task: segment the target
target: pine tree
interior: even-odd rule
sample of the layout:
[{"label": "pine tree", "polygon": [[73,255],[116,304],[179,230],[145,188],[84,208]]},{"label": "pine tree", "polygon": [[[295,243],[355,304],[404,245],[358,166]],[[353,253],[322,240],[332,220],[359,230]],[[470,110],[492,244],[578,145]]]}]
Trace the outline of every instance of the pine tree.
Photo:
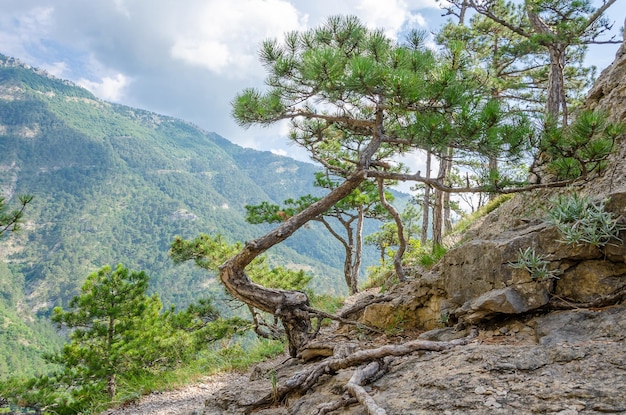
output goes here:
[{"label": "pine tree", "polygon": [[220,266],[220,278],[229,292],[251,306],[275,315],[282,320],[290,345],[290,353],[295,356],[313,335],[307,296],[302,293],[269,289],[252,284],[244,269],[255,258],[348,196],[368,178],[421,181],[441,190],[450,188],[436,179],[425,179],[420,173],[406,174],[392,161],[394,157],[416,149],[431,149],[438,151],[451,147],[468,153],[495,154],[520,150],[519,142],[527,138],[528,127],[522,118],[503,120],[497,104],[486,101],[474,91],[478,86],[475,81],[439,59],[435,53],[424,46],[423,35],[414,31],[402,45],[391,41],[379,30],[369,30],[354,17],[331,17],[321,27],[300,33],[287,33],[283,43],[273,40],[265,41],[261,49],[261,60],[268,72],[266,92],[248,88],[234,98],[233,115],[242,126],[270,124],[288,118],[292,123],[291,140],[309,151],[310,155],[334,175],[346,179],[321,199],[283,222],[279,227],[262,237],[248,243],[239,252]]},{"label": "pine tree", "polygon": [[0,238],[8,232],[13,232],[19,230],[19,225],[23,217],[23,214],[26,207],[32,200],[34,196],[23,195],[25,196],[18,196],[20,207],[12,211],[8,211],[8,207],[4,197],[0,197]]},{"label": "pine tree", "polygon": [[[574,79],[574,74],[583,75],[576,78],[583,83],[577,86],[581,89],[588,85],[590,72],[580,67],[587,45],[594,43],[619,43],[616,39],[600,40],[608,32],[612,25],[604,14],[617,0],[607,0],[598,8],[593,7],[591,0],[574,1],[556,0],[525,0],[522,6],[518,6],[514,3],[498,1],[480,2],[473,0],[453,0],[449,2],[457,9],[468,7],[511,32],[506,38],[511,39],[516,37],[524,39],[519,45],[525,48],[527,54],[539,57],[547,55],[547,80],[544,112],[546,117],[558,120],[563,127],[569,123],[569,110],[566,91],[566,79]],[[450,12],[454,13],[453,8],[449,8]]]},{"label": "pine tree", "polygon": [[[65,326],[71,329],[71,342],[65,345],[61,353],[53,358],[54,362],[63,365],[76,382],[87,384],[94,382],[98,384],[103,383],[110,398],[114,398],[117,387],[117,379],[119,375],[137,369],[140,363],[134,357],[143,355],[152,345],[143,331],[144,321],[154,321],[160,310],[160,301],[157,296],[150,297],[146,295],[149,277],[143,272],[131,272],[120,264],[114,269],[106,266],[94,273],[90,274],[81,289],[81,295],[73,298],[67,311],[59,307],[54,308],[52,320],[60,326]],[[129,345],[142,347],[138,350],[129,349]],[[145,342],[138,342],[139,338]]]}]

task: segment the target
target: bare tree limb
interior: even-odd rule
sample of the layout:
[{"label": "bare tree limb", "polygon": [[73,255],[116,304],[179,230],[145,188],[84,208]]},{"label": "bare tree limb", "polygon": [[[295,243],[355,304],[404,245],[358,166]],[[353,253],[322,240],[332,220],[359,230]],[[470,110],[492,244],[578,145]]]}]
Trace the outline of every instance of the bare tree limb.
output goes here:
[{"label": "bare tree limb", "polygon": [[523,30],[519,27],[512,24],[505,20],[500,18],[494,14],[486,7],[480,4],[473,0],[469,0],[469,5],[478,13],[489,18],[490,19],[504,27],[521,36],[526,38],[530,38],[531,34]]},{"label": "bare tree limb", "polygon": [[604,14],[605,11],[617,1],[615,0],[610,0],[603,2],[604,4],[596,10],[596,12],[587,19],[587,24],[583,27],[580,29],[579,33],[583,32],[585,30]]},{"label": "bare tree limb", "polygon": [[349,397],[351,396],[347,393],[338,400],[331,402],[322,404],[317,407],[317,411],[314,415],[324,415],[334,411],[343,407],[346,407],[353,404],[359,402],[355,398]]},{"label": "bare tree limb", "polygon": [[343,318],[344,318],[360,311],[368,306],[372,304],[383,302],[388,302],[394,299],[390,296],[371,296],[371,298],[365,301],[363,299],[353,306],[343,311],[338,315]]},{"label": "bare tree limb", "polygon": [[542,183],[520,186],[521,187],[495,188],[491,186],[464,187],[460,188],[446,185],[436,178],[427,178],[421,175],[420,171],[414,174],[394,172],[374,170],[367,170],[367,177],[380,178],[389,180],[406,181],[417,181],[429,185],[434,188],[444,192],[455,193],[478,193],[489,192],[505,194],[508,193],[519,193],[537,189],[554,188],[568,186],[581,179],[576,179],[566,180],[548,183]]}]

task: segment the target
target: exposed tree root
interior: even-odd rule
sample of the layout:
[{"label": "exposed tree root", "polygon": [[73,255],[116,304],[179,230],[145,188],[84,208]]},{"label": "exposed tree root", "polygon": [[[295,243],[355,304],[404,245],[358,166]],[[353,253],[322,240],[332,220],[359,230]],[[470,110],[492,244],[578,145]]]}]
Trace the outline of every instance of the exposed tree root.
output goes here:
[{"label": "exposed tree root", "polygon": [[[361,383],[376,376],[378,372],[386,370],[380,363],[384,358],[391,356],[402,356],[418,351],[442,351],[457,346],[466,344],[477,335],[477,330],[473,328],[467,337],[450,341],[413,340],[399,345],[387,345],[372,349],[358,350],[350,354],[351,348],[335,348],[335,355],[317,363],[310,367],[297,373],[264,397],[248,406],[245,413],[249,414],[258,409],[270,407],[277,402],[284,402],[288,397],[302,395],[312,388],[323,374],[334,374],[339,370],[361,365],[365,366],[362,370],[354,375],[346,387],[350,393],[370,411],[379,408],[362,387]],[[374,365],[369,366],[369,362],[379,362]],[[385,412],[369,412],[377,415]],[[319,409],[325,411],[329,409]],[[329,344],[328,348],[332,348]]]},{"label": "exposed tree root", "polygon": [[317,407],[317,412],[313,415],[324,415],[343,407],[346,407],[353,404],[358,403],[357,399],[353,398],[347,393],[342,396],[341,399],[328,403],[323,404]]},{"label": "exposed tree root", "polygon": [[[382,330],[366,325],[357,321],[327,313],[305,305],[302,310],[312,315],[317,315],[318,319],[317,326],[310,337],[312,339],[316,338],[320,330],[323,318],[327,318],[348,325],[353,325],[360,329],[368,331],[373,333],[382,334]],[[310,341],[304,347],[300,349],[295,357],[307,362],[318,357],[326,357],[334,355],[335,343],[331,342],[323,343]],[[271,324],[267,323],[260,314],[254,308],[249,307],[251,313],[253,317],[255,332],[262,337],[272,339],[282,339],[286,334],[284,330],[280,329],[276,320]]]},{"label": "exposed tree root", "polygon": [[379,361],[372,361],[368,365],[360,367],[356,370],[346,386],[346,388],[355,399],[365,407],[369,415],[386,415],[386,411],[376,404],[374,400],[363,387],[363,384],[372,379],[381,377],[388,369]]},{"label": "exposed tree root", "polygon": [[263,338],[275,340],[279,340],[284,338],[285,334],[284,330],[278,326],[278,322],[276,320],[271,324],[267,323],[261,314],[256,311],[253,307],[249,306],[248,307],[253,319],[253,327],[256,334]]},{"label": "exposed tree root", "polygon": [[551,309],[564,309],[562,310],[572,309],[593,308],[614,305],[626,300],[626,286],[625,286],[611,294],[602,296],[593,301],[583,303],[579,303],[562,298],[563,297],[553,296],[548,304]]}]

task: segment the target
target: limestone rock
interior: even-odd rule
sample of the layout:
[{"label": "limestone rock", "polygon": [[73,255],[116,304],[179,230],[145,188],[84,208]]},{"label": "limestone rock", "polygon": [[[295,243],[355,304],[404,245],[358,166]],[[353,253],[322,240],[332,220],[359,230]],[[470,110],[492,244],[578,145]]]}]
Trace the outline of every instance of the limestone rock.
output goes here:
[{"label": "limestone rock", "polygon": [[583,262],[567,270],[560,278],[556,286],[555,294],[559,296],[567,298],[580,303],[590,302],[598,299],[598,297],[611,294],[626,286],[626,263],[614,263],[607,260],[595,260]]},{"label": "limestone rock", "polygon": [[626,97],[626,84],[624,81],[626,78],[626,44],[622,44],[616,55],[614,62],[608,67],[604,69],[590,90],[586,99],[585,106],[593,110],[602,110],[610,114],[612,119],[618,121],[626,121],[626,107],[624,104]]},{"label": "limestone rock", "polygon": [[455,313],[456,315],[465,314],[464,320],[469,323],[476,323],[481,321],[487,316],[495,313],[504,314],[520,314],[547,304],[549,300],[549,296],[547,291],[542,289],[538,290],[531,290],[529,295],[524,295],[511,286],[503,289],[491,290],[477,298],[464,304],[462,308]]},{"label": "limestone rock", "polygon": [[[501,334],[488,337],[484,333],[467,346],[457,347],[445,352],[427,352],[411,354],[393,359],[387,374],[367,387],[369,394],[388,414],[416,415],[449,414],[491,415],[588,414],[626,413],[626,399],[623,392],[626,386],[626,304],[594,311],[586,310],[564,311],[531,318],[524,327],[532,331],[532,336],[525,335],[525,330],[518,330],[517,323],[510,323],[509,331],[495,326],[489,332]],[[309,415],[315,413],[320,404],[335,401],[343,395],[345,385],[354,370],[342,370],[302,396],[296,397],[285,404],[258,413],[271,414]],[[365,414],[362,405],[352,405],[332,413],[347,415]],[[456,337],[450,328],[427,334],[427,338]],[[266,394],[269,390],[268,380],[259,380],[250,385],[251,391],[264,386]],[[243,409],[232,403],[222,414],[243,413]],[[287,373],[292,374],[304,369],[304,365],[286,368]],[[231,396],[234,392],[225,389],[223,394]],[[206,408],[205,414],[219,413]],[[277,370],[283,380],[282,370]]]}]

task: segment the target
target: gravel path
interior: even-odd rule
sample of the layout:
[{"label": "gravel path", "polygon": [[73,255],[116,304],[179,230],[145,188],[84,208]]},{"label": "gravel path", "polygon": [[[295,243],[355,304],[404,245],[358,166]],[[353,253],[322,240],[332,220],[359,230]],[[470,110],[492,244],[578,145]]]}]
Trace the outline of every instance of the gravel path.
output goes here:
[{"label": "gravel path", "polygon": [[205,401],[217,391],[227,385],[234,387],[245,384],[249,378],[249,374],[233,373],[224,373],[204,378],[201,382],[192,385],[188,385],[176,390],[150,394],[143,397],[137,402],[127,406],[115,409],[105,411],[100,415],[185,415],[200,414],[205,406]]}]

